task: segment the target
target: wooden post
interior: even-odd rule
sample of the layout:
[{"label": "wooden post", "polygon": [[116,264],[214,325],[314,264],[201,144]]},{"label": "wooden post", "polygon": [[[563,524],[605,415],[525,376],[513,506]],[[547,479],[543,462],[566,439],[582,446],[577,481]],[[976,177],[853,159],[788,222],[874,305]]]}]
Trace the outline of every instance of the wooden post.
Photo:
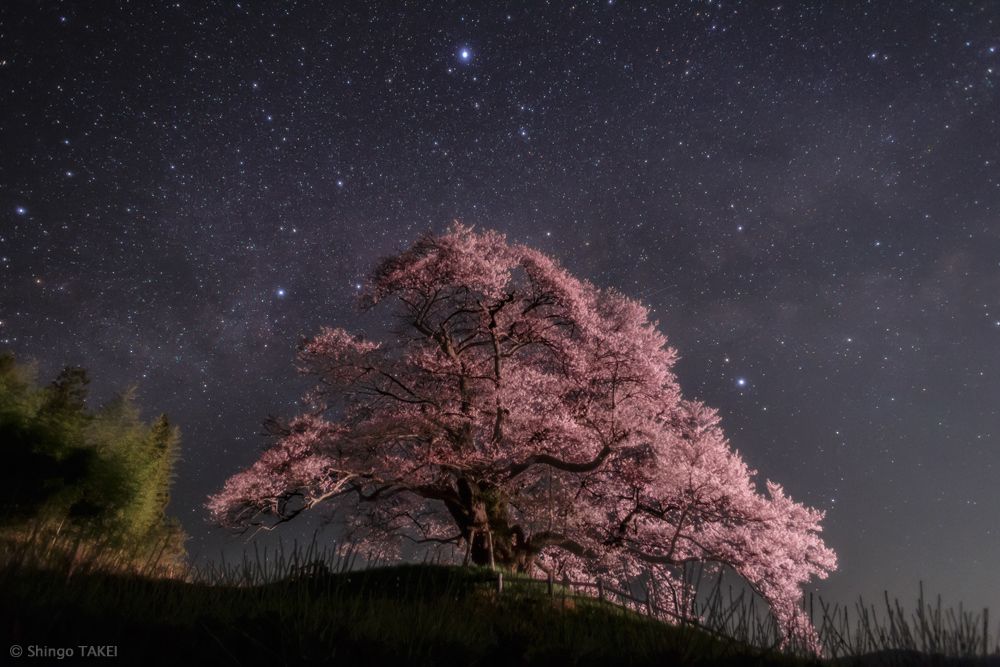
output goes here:
[{"label": "wooden post", "polygon": [[647,579],[645,586],[646,597],[645,599],[647,614],[652,617],[654,615],[653,611],[650,588],[648,580]]},{"label": "wooden post", "polygon": [[493,543],[492,537],[492,533],[491,529],[487,526],[487,537],[489,550],[490,564],[491,569],[494,570],[496,569],[495,565]]},{"label": "wooden post", "polygon": [[549,596],[552,597],[554,593],[553,576],[550,571],[547,578],[547,587]]},{"label": "wooden post", "polygon": [[463,563],[463,566],[468,566],[470,560],[472,544],[475,534],[475,529],[470,529],[468,538],[467,539],[467,547]]},{"label": "wooden post", "polygon": [[599,598],[602,602],[605,599],[604,588],[602,580],[599,578],[597,581],[597,585],[599,596]]},{"label": "wooden post", "polygon": [[503,593],[503,571],[497,573],[497,593]]}]

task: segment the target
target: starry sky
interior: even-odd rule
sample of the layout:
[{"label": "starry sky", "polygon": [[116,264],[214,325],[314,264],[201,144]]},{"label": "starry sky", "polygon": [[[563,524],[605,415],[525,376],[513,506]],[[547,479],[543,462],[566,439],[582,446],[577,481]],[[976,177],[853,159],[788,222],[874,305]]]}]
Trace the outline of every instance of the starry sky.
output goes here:
[{"label": "starry sky", "polygon": [[372,263],[456,219],[538,247],[597,285],[615,287],[649,305],[681,357],[676,369],[685,392],[718,407],[733,445],[761,475],[780,482],[795,498],[827,510],[825,539],[839,553],[841,569],[814,589],[838,602],[880,596],[883,589],[912,602],[920,580],[947,603],[1000,609],[1000,355],[1000,7],[994,3],[667,2],[297,3],[212,2],[40,3],[0,2],[0,347],[37,360],[44,379],[68,363],[89,367],[97,403],[127,384],[137,384],[145,416],[166,411],[182,428],[183,452],[172,507],[192,535],[189,550],[204,557],[235,544],[205,522],[204,497],[260,452],[262,419],[294,414],[304,383],[294,372],[294,345],[324,324],[365,329],[353,301]]}]

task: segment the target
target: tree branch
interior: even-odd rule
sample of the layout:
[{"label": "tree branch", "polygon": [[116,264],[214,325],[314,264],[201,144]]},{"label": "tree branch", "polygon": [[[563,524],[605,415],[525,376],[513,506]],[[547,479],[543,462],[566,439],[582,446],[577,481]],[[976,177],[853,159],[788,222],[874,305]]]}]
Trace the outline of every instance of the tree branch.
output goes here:
[{"label": "tree branch", "polygon": [[565,461],[547,454],[535,454],[524,461],[510,466],[507,471],[507,479],[513,479],[534,465],[546,465],[566,472],[579,473],[591,472],[598,469],[611,453],[613,448],[606,444],[597,455],[589,461],[577,462]]}]

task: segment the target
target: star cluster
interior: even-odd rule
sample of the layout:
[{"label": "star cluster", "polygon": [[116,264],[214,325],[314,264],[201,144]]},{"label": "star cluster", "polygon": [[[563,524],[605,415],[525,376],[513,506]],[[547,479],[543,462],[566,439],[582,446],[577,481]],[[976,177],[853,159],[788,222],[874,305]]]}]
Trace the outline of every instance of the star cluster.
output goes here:
[{"label": "star cluster", "polygon": [[135,382],[147,412],[166,411],[181,426],[185,447],[173,507],[194,537],[191,551],[216,554],[225,537],[204,524],[203,498],[260,450],[259,423],[267,414],[291,415],[304,384],[293,372],[297,340],[325,324],[363,328],[368,321],[350,308],[373,261],[454,220],[499,230],[554,255],[576,274],[647,303],[682,356],[677,369],[686,392],[719,407],[733,444],[763,476],[781,482],[793,497],[828,510],[826,539],[841,555],[841,570],[818,590],[842,598],[914,591],[918,580],[970,605],[1000,607],[994,564],[1000,561],[1000,353],[1000,130],[997,126],[1000,10],[995,5],[712,2],[616,3],[306,3],[170,2],[115,7],[99,3],[5,4],[0,11],[0,139],[0,347],[38,360],[43,377],[72,362],[94,369],[96,395]]}]

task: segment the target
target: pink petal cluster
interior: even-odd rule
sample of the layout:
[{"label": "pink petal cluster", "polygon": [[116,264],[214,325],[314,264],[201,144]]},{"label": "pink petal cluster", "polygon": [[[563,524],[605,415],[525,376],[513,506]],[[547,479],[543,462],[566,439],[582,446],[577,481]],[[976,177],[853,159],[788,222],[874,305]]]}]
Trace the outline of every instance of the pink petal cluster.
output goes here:
[{"label": "pink petal cluster", "polygon": [[427,236],[375,268],[367,291],[368,305],[390,303],[395,320],[379,341],[368,341],[341,329],[326,328],[300,346],[299,369],[317,380],[307,398],[309,412],[292,420],[273,448],[246,470],[232,477],[207,504],[215,521],[234,527],[285,521],[323,500],[335,508],[355,539],[385,551],[398,551],[401,543],[451,549],[468,560],[575,577],[633,577],[645,571],[673,590],[683,589],[677,570],[688,562],[718,563],[734,569],[769,603],[788,640],[797,636],[815,644],[815,633],[799,608],[803,585],[836,569],[836,556],[820,537],[823,513],[796,503],[771,481],[761,493],[750,470],[725,437],[716,410],[683,397],[672,369],[678,356],[640,302],[573,277],[551,258],[491,231],[481,233],[457,223],[441,236]]}]

